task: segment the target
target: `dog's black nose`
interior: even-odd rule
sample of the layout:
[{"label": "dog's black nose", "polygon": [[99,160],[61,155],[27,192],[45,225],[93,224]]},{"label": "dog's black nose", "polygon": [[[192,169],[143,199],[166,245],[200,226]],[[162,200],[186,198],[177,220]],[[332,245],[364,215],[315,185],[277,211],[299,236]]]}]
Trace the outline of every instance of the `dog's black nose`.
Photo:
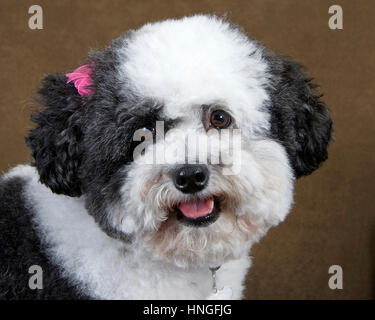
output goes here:
[{"label": "dog's black nose", "polygon": [[199,191],[205,188],[209,179],[209,172],[207,166],[203,165],[185,165],[178,168],[174,173],[174,183],[177,189],[184,193],[194,193]]}]

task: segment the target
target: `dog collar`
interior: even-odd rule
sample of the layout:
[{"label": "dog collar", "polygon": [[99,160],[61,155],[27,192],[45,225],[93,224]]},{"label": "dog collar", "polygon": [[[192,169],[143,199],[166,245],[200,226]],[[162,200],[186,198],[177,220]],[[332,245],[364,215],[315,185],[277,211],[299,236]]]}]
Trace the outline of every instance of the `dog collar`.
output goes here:
[{"label": "dog collar", "polygon": [[214,267],[209,267],[210,272],[211,270],[212,280],[212,290],[213,294],[215,294],[219,291],[217,290],[216,275],[216,271],[220,269],[221,266],[218,266]]},{"label": "dog collar", "polygon": [[210,272],[211,270],[212,280],[212,292],[210,296],[209,295],[208,300],[227,300],[232,298],[232,289],[233,288],[224,286],[223,288],[219,289],[217,287],[216,275],[216,271],[220,270],[221,265],[219,266],[213,267],[209,267]]}]

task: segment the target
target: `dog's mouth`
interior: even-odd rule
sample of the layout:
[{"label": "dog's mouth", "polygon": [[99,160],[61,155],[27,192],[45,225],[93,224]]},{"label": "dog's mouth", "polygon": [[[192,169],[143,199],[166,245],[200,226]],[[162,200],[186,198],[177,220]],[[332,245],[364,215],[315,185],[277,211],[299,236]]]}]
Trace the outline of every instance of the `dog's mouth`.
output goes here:
[{"label": "dog's mouth", "polygon": [[190,200],[179,204],[174,208],[177,213],[177,219],[183,223],[188,225],[197,226],[207,226],[212,223],[216,221],[219,216],[220,211],[219,208],[219,203],[213,196],[208,198],[201,199],[199,198],[193,198]]}]

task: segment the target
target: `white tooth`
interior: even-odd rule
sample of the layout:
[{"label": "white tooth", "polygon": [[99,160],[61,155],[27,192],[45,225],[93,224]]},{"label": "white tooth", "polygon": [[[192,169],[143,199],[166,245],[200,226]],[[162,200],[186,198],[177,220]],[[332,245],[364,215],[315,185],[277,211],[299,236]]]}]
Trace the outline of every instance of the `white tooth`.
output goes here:
[{"label": "white tooth", "polygon": [[209,213],[211,213],[213,210],[214,206],[214,202],[212,199],[211,206]]}]

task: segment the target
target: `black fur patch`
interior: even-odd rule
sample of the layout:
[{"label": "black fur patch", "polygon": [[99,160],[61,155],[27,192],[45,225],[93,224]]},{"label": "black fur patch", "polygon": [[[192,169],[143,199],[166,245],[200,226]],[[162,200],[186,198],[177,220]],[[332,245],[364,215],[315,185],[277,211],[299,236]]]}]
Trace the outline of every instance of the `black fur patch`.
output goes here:
[{"label": "black fur patch", "polygon": [[[88,297],[79,293],[78,286],[63,278],[58,267],[53,264],[44,253],[45,248],[38,237],[33,225],[31,212],[25,206],[22,194],[22,189],[25,182],[20,178],[14,178],[0,182],[0,292],[0,299],[5,299],[9,300],[18,299],[87,299]],[[43,289],[39,289],[31,290],[28,283],[31,276],[28,272],[30,266],[39,265],[43,271]]]},{"label": "black fur patch", "polygon": [[40,176],[40,181],[46,185],[54,192],[58,194],[63,194],[71,196],[81,196],[81,190],[80,182],[78,178],[78,173],[81,157],[80,141],[82,136],[82,115],[83,111],[82,106],[85,98],[79,96],[73,84],[66,84],[67,78],[62,74],[48,75],[42,82],[41,88],[39,89],[40,99],[43,109],[32,117],[32,121],[37,124],[26,139],[26,143],[32,150],[33,157]]},{"label": "black fur patch", "polygon": [[43,107],[40,112],[31,118],[37,124],[26,139],[28,145],[31,149],[40,177],[40,181],[49,187],[53,192],[70,196],[79,196],[85,193],[88,212],[94,217],[96,221],[109,236],[128,241],[129,237],[117,231],[107,220],[108,209],[118,201],[120,196],[120,189],[126,176],[127,165],[133,162],[133,151],[138,142],[133,141],[133,136],[135,131],[144,127],[155,126],[155,121],[164,121],[165,132],[173,126],[172,120],[164,118],[162,105],[156,101],[144,97],[140,97],[131,90],[127,79],[118,80],[117,74],[119,66],[117,51],[132,33],[128,33],[116,40],[104,50],[91,52],[87,63],[91,65],[93,81],[93,95],[89,97],[81,97],[72,83],[66,84],[67,77],[63,74],[51,75],[45,78],[39,91],[40,101]]},{"label": "black fur patch", "polygon": [[169,130],[173,125],[171,120],[164,118],[162,111],[162,107],[155,102],[151,101],[139,101],[138,103],[131,106],[121,104],[110,108],[102,109],[102,105],[92,105],[93,114],[89,115],[88,126],[85,135],[85,150],[82,161],[80,177],[86,198],[86,206],[88,211],[105,232],[112,237],[124,240],[130,240],[129,236],[115,230],[112,225],[108,223],[107,216],[109,214],[108,209],[113,207],[120,199],[120,189],[123,185],[128,171],[129,166],[133,161],[133,151],[135,147],[139,142],[133,142],[133,136],[135,131],[144,127],[154,126],[157,121],[164,121],[165,132]]},{"label": "black fur patch", "polygon": [[271,98],[271,103],[270,107],[271,115],[271,129],[272,135],[284,145],[289,156],[290,161],[295,173],[296,178],[310,174],[319,167],[320,163],[324,161],[328,158],[327,147],[331,140],[332,124],[328,109],[321,99],[321,95],[314,92],[315,86],[306,75],[301,65],[288,59],[269,52],[265,50],[264,55],[269,64],[269,70],[271,74],[271,84],[267,89]]}]

